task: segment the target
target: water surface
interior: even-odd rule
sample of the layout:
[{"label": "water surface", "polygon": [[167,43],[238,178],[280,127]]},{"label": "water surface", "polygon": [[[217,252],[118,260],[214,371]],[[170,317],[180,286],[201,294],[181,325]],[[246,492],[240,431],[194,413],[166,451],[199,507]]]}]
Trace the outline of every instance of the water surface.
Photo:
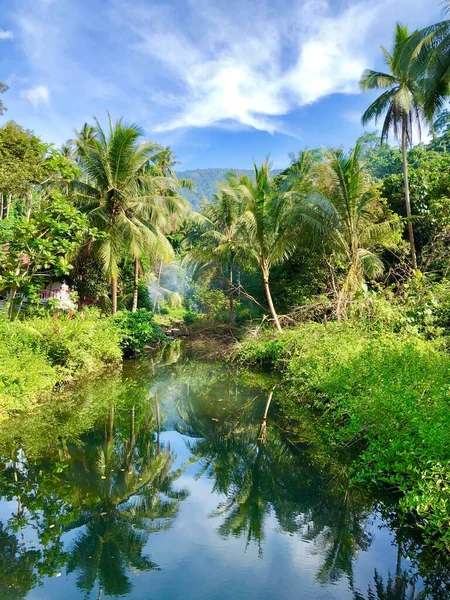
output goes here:
[{"label": "water surface", "polygon": [[450,599],[449,568],[444,559],[427,550],[414,530],[399,526],[394,499],[347,487],[344,468],[336,457],[323,457],[313,430],[301,446],[291,444],[277,413],[277,390],[271,403],[272,378],[178,357],[176,345],[152,361],[126,363],[123,372],[83,385],[77,393],[58,397],[57,407],[46,407],[32,415],[9,421],[0,430],[0,599],[93,599],[104,598],[210,600],[240,599],[251,600],[408,600],[412,598]]}]

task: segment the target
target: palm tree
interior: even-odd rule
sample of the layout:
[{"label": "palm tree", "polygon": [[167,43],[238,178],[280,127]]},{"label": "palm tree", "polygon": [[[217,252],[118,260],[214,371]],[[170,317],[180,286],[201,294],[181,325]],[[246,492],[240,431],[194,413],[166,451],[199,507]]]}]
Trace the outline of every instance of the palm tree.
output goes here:
[{"label": "palm tree", "polygon": [[408,146],[412,145],[413,129],[414,122],[419,128],[424,116],[421,93],[416,73],[415,63],[416,57],[407,27],[397,24],[392,55],[382,45],[382,49],[389,72],[366,70],[360,82],[361,88],[364,92],[375,90],[384,90],[381,94],[368,108],[363,115],[362,120],[364,126],[374,119],[377,120],[385,114],[381,137],[385,142],[392,131],[397,140],[401,135],[401,142],[406,213],[408,220],[408,230],[412,265],[413,269],[417,270],[417,261],[411,212],[407,154]]},{"label": "palm tree", "polygon": [[430,123],[437,114],[442,111],[449,94],[450,72],[450,0],[442,0],[443,13],[447,18],[441,21],[414,33],[411,37],[410,45],[417,57],[415,64],[416,76],[420,82],[423,94],[424,112]]},{"label": "palm tree", "polygon": [[[153,156],[151,164],[147,167],[147,174],[151,176],[156,176],[160,182],[164,182],[166,185],[157,185],[155,196],[159,199],[159,208],[166,209],[159,213],[159,226],[161,231],[166,235],[174,232],[179,226],[190,210],[190,204],[181,194],[182,189],[193,190],[196,186],[191,180],[183,179],[178,179],[174,167],[177,163],[172,150],[168,147],[164,147],[156,152]],[[154,293],[153,310],[155,311],[160,290],[162,271],[164,262],[169,262],[173,257],[172,253],[164,252],[160,254],[158,261],[156,281],[156,288]],[[137,305],[137,283],[135,278],[135,300]],[[161,177],[166,178],[161,181]],[[166,184],[170,181],[171,185]]]},{"label": "palm tree", "polygon": [[341,149],[328,152],[328,162],[322,180],[322,188],[326,199],[322,205],[331,227],[331,239],[337,255],[348,266],[344,282],[338,295],[337,306],[337,316],[341,317],[356,291],[360,288],[366,277],[373,278],[382,273],[385,267],[374,251],[377,247],[390,247],[397,241],[394,233],[400,229],[400,220],[395,217],[388,218],[378,217],[376,210],[376,194],[361,160],[362,146],[358,140],[354,150],[347,154]]},{"label": "palm tree", "polygon": [[243,262],[246,254],[243,233],[243,225],[240,219],[243,209],[243,204],[237,192],[239,181],[235,173],[230,172],[227,176],[225,184],[217,184],[218,191],[214,196],[212,202],[205,205],[203,213],[205,218],[201,223],[202,232],[188,255],[188,259],[196,261],[207,267],[211,265],[224,271],[227,282],[227,293],[229,301],[230,319],[230,324],[235,324],[235,307],[233,274],[236,264],[239,260]]},{"label": "palm tree", "polygon": [[[165,204],[159,190],[171,185],[170,179],[152,174],[149,168],[150,159],[159,148],[156,144],[147,141],[138,143],[142,132],[137,125],[124,125],[121,120],[113,123],[110,117],[108,135],[97,120],[93,131],[86,130],[86,135],[80,135],[77,144],[77,153],[80,164],[87,180],[75,182],[75,189],[80,203],[89,216],[93,226],[97,227],[104,235],[97,245],[98,253],[111,282],[112,313],[117,312],[117,282],[119,274],[119,261],[125,253],[131,254],[135,262],[135,272],[139,273],[140,256],[143,251],[157,248],[164,252],[171,252],[170,245],[160,228],[160,219]],[[135,291],[137,287],[138,275],[135,275]]]},{"label": "palm tree", "polygon": [[270,175],[270,169],[268,159],[259,168],[254,164],[255,181],[245,176],[241,178],[241,182],[237,189],[244,203],[245,209],[239,220],[244,224],[247,254],[256,264],[260,269],[263,279],[265,294],[272,317],[278,330],[282,330],[278,316],[272,299],[269,280],[271,268],[275,265],[286,261],[293,253],[298,246],[301,238],[301,226],[312,225],[311,232],[319,227],[319,222],[314,217],[311,203],[306,201],[307,195],[297,191],[290,186],[284,189]]}]

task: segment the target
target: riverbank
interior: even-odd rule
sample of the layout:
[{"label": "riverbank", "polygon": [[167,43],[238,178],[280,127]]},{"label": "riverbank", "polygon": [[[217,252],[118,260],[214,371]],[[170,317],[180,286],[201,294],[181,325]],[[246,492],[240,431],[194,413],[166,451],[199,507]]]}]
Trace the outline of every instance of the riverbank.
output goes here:
[{"label": "riverbank", "polygon": [[38,403],[49,398],[56,388],[88,376],[94,376],[109,368],[121,368],[123,355],[134,355],[150,344],[158,343],[163,337],[153,322],[153,314],[145,310],[139,310],[134,313],[123,311],[114,316],[103,316],[98,310],[86,310],[72,315],[60,313],[11,321],[4,315],[0,316],[0,420],[14,413],[29,410]]},{"label": "riverbank", "polygon": [[96,373],[109,366],[118,366],[122,361],[121,339],[120,332],[110,317],[102,317],[95,311],[87,311],[71,317],[64,315],[29,318],[23,321],[11,321],[4,317],[0,319],[0,418],[4,418],[9,414],[31,409],[35,404],[49,396],[56,387]]},{"label": "riverbank", "polygon": [[388,486],[402,493],[400,504],[404,514],[413,515],[430,543],[439,549],[450,549],[450,356],[435,343],[412,336],[375,332],[347,323],[331,323],[327,326],[310,323],[279,334],[271,332],[256,338],[247,338],[235,352],[239,361],[282,372],[288,393],[280,408],[295,438],[296,431],[300,439],[302,424],[302,409],[306,406],[315,409],[320,430],[332,454],[352,448],[357,451],[349,467],[353,482]]}]

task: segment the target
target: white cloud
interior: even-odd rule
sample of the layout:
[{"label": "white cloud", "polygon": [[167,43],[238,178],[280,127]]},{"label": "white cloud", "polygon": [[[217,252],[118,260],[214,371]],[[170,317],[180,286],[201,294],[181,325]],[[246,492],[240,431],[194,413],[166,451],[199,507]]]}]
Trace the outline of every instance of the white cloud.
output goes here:
[{"label": "white cloud", "polygon": [[363,70],[370,62],[370,51],[367,42],[370,29],[379,15],[392,0],[387,0],[376,7],[361,1],[336,11],[332,3],[321,0],[304,0],[284,11],[273,12],[268,2],[250,0],[245,3],[198,0],[190,5],[190,14],[177,23],[176,11],[134,3],[129,3],[126,23],[138,40],[137,50],[156,61],[179,87],[180,105],[170,117],[155,127],[155,131],[168,131],[185,127],[203,127],[231,120],[246,126],[272,133],[283,130],[282,117],[291,111],[331,94],[357,92],[359,79]]},{"label": "white cloud", "polygon": [[[377,4],[370,0],[189,0],[113,0],[105,4],[86,0],[20,0],[10,14],[12,26],[24,64],[20,70],[28,81],[45,83],[20,94],[36,106],[48,105],[52,91],[52,111],[37,111],[30,115],[24,103],[17,103],[17,116],[63,140],[69,135],[72,127],[95,115],[102,118],[107,108],[115,116],[122,116],[140,122],[151,135],[159,131],[158,138],[179,139],[191,128],[212,126],[235,130],[253,128],[262,131],[301,135],[306,111],[294,116],[292,112],[334,93],[358,93],[358,82],[363,68],[376,66],[380,54],[379,44],[391,45],[395,20],[409,22],[411,28],[425,25],[439,19],[439,3],[433,15],[428,0],[380,0]],[[326,115],[323,119],[342,118],[342,108],[339,115]]]},{"label": "white cloud", "polygon": [[0,29],[0,40],[10,40],[14,38],[14,33],[12,32],[13,31]]},{"label": "white cloud", "polygon": [[361,115],[362,113],[358,111],[348,111],[343,114],[344,119],[349,122],[355,124],[361,125]]},{"label": "white cloud", "polygon": [[25,89],[20,92],[20,96],[33,104],[35,108],[41,105],[48,105],[50,100],[50,91],[47,85],[38,85],[29,89]]}]

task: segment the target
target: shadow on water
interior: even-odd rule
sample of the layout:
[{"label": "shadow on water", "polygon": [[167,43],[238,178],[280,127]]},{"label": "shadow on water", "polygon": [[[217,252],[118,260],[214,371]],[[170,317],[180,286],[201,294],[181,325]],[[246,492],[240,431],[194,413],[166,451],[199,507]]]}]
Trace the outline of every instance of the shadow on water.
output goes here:
[{"label": "shadow on water", "polygon": [[[399,522],[394,500],[346,485],[346,466],[331,456],[327,466],[312,422],[307,426],[312,435],[300,446],[291,445],[278,421],[276,407],[280,392],[271,377],[180,358],[180,348],[175,344],[149,360],[124,364],[124,373],[88,383],[71,395],[61,396],[35,414],[9,421],[0,430],[0,519],[0,597],[10,600],[26,598],[36,588],[60,577],[60,591],[45,597],[75,597],[132,596],[139,580],[171,568],[172,580],[195,567],[196,556],[188,545],[180,565],[169,566],[171,553],[192,519],[189,496],[202,481],[209,483],[214,508],[206,510],[202,526],[213,523],[214,540],[207,549],[212,559],[217,545],[238,541],[243,552],[255,551],[261,563],[276,544],[296,543],[313,557],[315,569],[312,591],[303,598],[348,598],[354,600],[408,600],[449,598],[450,567],[421,544],[420,537]],[[386,551],[392,563],[379,565],[374,543],[380,531],[385,533]],[[285,563],[286,576],[296,588],[302,589],[302,573]],[[267,590],[267,598],[298,597]],[[174,450],[173,445],[184,449],[180,458]],[[170,536],[171,551],[162,544]],[[364,566],[363,556],[369,557],[370,569]],[[226,592],[216,598],[238,597]]]}]

